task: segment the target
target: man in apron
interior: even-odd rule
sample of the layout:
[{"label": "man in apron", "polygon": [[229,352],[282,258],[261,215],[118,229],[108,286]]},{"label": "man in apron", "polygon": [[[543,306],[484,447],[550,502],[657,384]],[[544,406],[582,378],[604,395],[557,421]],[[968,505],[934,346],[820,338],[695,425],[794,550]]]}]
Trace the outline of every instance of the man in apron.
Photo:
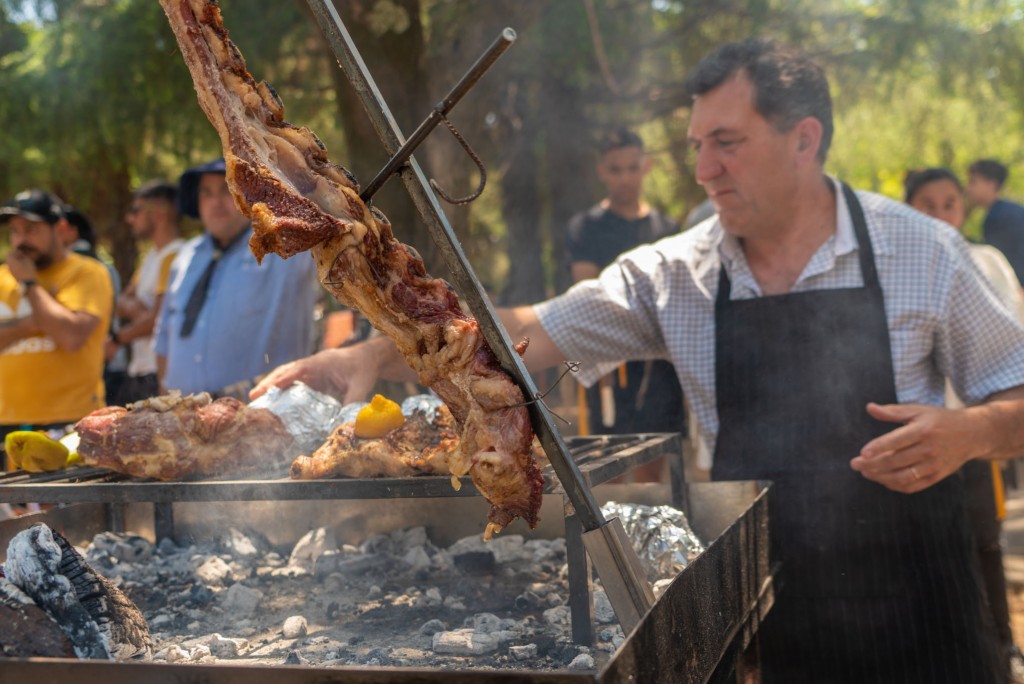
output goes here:
[{"label": "man in apron", "polygon": [[[514,340],[530,338],[526,364],[536,370],[573,358],[584,361],[579,380],[591,384],[626,358],[670,358],[714,458],[711,475],[718,480],[772,479],[771,528],[774,560],[781,562],[776,602],[760,631],[762,676],[765,682],[1006,682],[1007,664],[998,656],[992,621],[982,609],[980,580],[963,509],[962,486],[955,473],[969,459],[1007,459],[1024,452],[1024,330],[983,281],[961,236],[896,201],[851,189],[822,173],[832,134],[831,100],[823,70],[804,56],[756,39],[724,46],[701,62],[686,84],[694,99],[689,134],[697,175],[719,216],[688,231],[627,252],[600,273],[548,302],[498,312]],[[381,373],[388,379],[409,378],[391,342],[381,337],[361,345],[325,352],[274,370],[253,393],[298,380],[351,401]],[[947,376],[968,407],[956,410],[942,407]]]}]

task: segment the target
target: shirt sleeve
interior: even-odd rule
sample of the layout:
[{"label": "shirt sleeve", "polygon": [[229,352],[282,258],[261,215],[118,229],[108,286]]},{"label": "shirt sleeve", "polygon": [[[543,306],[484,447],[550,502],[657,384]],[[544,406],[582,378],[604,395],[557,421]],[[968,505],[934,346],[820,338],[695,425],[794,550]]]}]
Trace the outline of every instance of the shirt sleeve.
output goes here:
[{"label": "shirt sleeve", "polygon": [[[164,296],[161,303],[154,326],[153,343],[155,353],[159,356],[167,356],[169,349],[169,330],[168,326],[169,312],[169,297]],[[172,282],[176,273],[175,262],[172,256],[171,263],[168,267],[168,278],[167,283]],[[167,294],[166,287],[161,294]]]},{"label": "shirt sleeve", "polygon": [[588,386],[626,360],[666,358],[667,354],[656,310],[656,282],[661,276],[658,268],[659,252],[648,246],[627,253],[608,266],[597,279],[579,282],[563,295],[533,306],[541,325],[568,360],[582,362],[576,377],[580,382]]},{"label": "shirt sleeve", "polygon": [[162,296],[167,290],[168,284],[170,280],[171,267],[177,254],[175,250],[164,256],[160,263],[155,292],[155,296]]},{"label": "shirt sleeve", "polygon": [[76,267],[75,273],[58,291],[54,298],[69,311],[81,311],[97,317],[103,320],[108,320],[112,314],[114,291],[111,275],[103,264],[94,260],[89,260]]},{"label": "shirt sleeve", "polygon": [[957,394],[969,405],[981,403],[992,394],[1024,385],[1024,326],[1001,301],[998,295],[971,258],[965,242],[956,249],[945,311],[936,330],[936,362],[940,371],[949,378]]},{"label": "shirt sleeve", "polygon": [[570,263],[588,262],[597,264],[601,263],[595,251],[595,246],[592,239],[588,239],[589,226],[588,215],[585,211],[572,217],[567,230],[567,251]]}]

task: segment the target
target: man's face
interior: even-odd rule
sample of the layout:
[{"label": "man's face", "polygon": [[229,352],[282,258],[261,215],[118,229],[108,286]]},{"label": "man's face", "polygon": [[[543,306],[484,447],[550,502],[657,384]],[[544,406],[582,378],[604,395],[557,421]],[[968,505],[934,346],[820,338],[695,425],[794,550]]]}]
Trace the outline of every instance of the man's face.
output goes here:
[{"label": "man's face", "polygon": [[970,175],[965,189],[968,201],[972,207],[979,206],[987,206],[993,203],[997,199],[999,189],[996,182],[979,174],[975,173]]},{"label": "man's face", "polygon": [[38,270],[43,270],[59,259],[64,248],[58,236],[57,225],[39,221],[33,221],[21,216],[12,216],[7,223],[9,231],[11,248],[32,260]]},{"label": "man's face", "polygon": [[155,229],[155,214],[166,210],[165,204],[151,199],[135,198],[125,217],[134,237],[139,240],[150,239]]},{"label": "man's face", "polygon": [[626,204],[638,202],[641,196],[643,180],[650,168],[650,160],[639,147],[624,147],[607,151],[597,166],[598,177],[605,186],[612,204]]},{"label": "man's face", "polygon": [[945,222],[958,229],[962,227],[965,217],[965,212],[963,200],[959,187],[950,179],[939,179],[928,183],[918,189],[914,194],[910,204],[916,209],[932,217]]},{"label": "man's face", "polygon": [[207,232],[219,242],[226,243],[240,233],[248,225],[248,220],[236,207],[223,174],[211,173],[200,176],[198,192],[198,206],[200,218]]},{"label": "man's face", "polygon": [[797,128],[783,134],[754,109],[754,86],[745,74],[739,74],[709,92],[695,98],[688,132],[689,142],[696,155],[695,172],[697,182],[703,186],[726,230],[739,237],[770,237],[785,225],[799,199],[797,170]]}]

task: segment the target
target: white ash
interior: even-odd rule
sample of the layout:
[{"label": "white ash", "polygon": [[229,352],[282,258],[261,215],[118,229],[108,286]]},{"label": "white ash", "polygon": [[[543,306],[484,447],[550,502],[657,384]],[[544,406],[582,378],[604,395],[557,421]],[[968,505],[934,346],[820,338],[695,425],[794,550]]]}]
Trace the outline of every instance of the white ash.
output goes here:
[{"label": "white ash", "polygon": [[291,616],[284,621],[282,629],[282,634],[285,639],[295,639],[301,637],[306,636],[308,632],[308,623],[305,617],[301,616]]},{"label": "white ash", "polygon": [[[117,535],[106,534],[87,548],[87,558],[99,572],[115,577],[144,613],[153,633],[156,660],[172,663],[242,662],[252,664],[305,664],[327,667],[403,667],[440,669],[597,670],[624,640],[618,624],[597,624],[598,642],[591,651],[572,642],[564,539],[527,541],[513,534],[484,543],[474,535],[443,549],[433,545],[422,526],[372,537],[358,545],[339,545],[329,529],[313,529],[290,549],[274,549],[261,535],[236,528],[228,532],[226,541],[179,546],[165,539],[139,554],[136,540],[123,541],[132,550],[121,553]],[[603,618],[606,601],[596,586],[596,614]]]}]

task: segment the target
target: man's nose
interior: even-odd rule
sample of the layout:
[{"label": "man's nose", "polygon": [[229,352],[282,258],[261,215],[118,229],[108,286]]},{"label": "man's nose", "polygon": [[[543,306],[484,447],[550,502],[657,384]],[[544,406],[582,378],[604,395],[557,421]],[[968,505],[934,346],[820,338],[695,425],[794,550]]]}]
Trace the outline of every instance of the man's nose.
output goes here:
[{"label": "man's nose", "polygon": [[695,178],[698,184],[703,185],[712,180],[722,173],[723,168],[713,151],[706,146],[695,151],[696,158],[695,167]]}]

